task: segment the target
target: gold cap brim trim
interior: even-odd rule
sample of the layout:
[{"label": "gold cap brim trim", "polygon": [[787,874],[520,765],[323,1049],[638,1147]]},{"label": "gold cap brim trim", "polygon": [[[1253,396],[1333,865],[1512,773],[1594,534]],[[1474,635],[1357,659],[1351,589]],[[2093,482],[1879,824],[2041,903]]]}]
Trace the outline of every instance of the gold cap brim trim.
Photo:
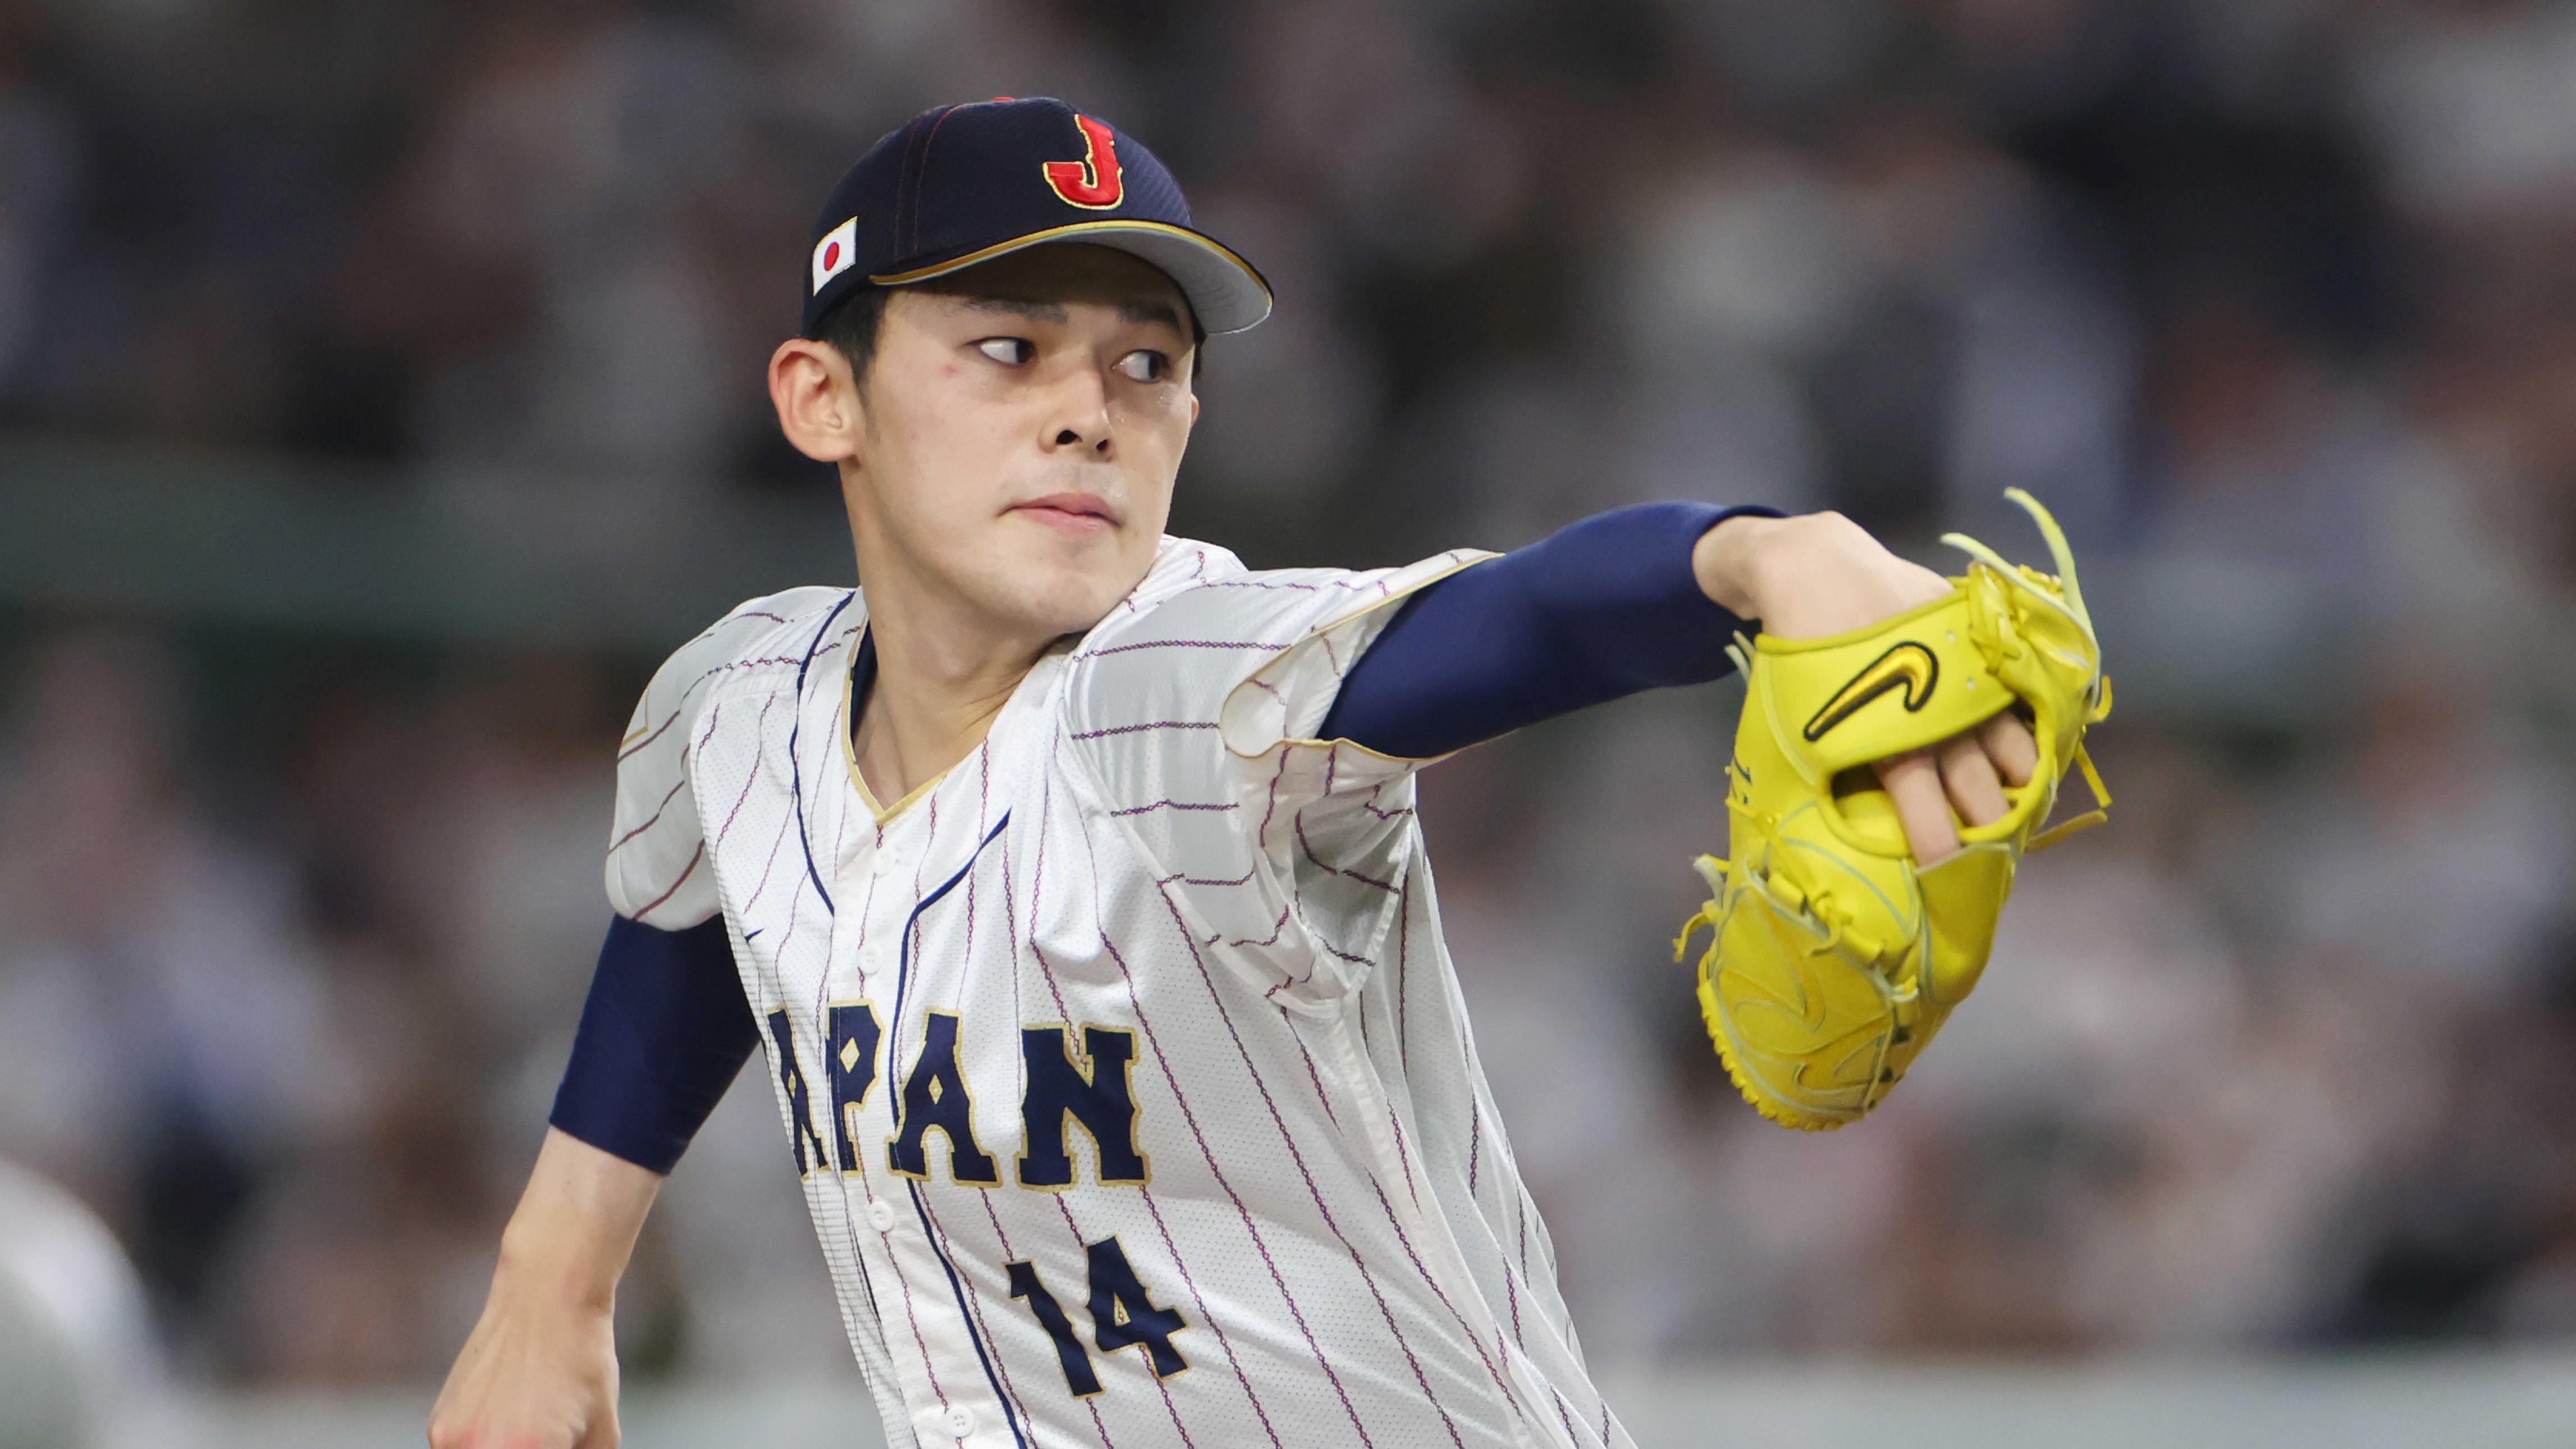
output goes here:
[{"label": "gold cap brim trim", "polygon": [[1069,224],[1037,231],[929,266],[888,274],[869,274],[868,281],[879,286],[899,286],[939,277],[1030,247],[1089,236],[1144,235],[1167,236],[1190,244],[1228,262],[1257,287],[1262,302],[1259,315],[1231,327],[1207,327],[1212,334],[1245,330],[1267,317],[1275,305],[1275,296],[1265,278],[1247,260],[1205,234],[1167,223],[1139,220],[1104,220]]}]

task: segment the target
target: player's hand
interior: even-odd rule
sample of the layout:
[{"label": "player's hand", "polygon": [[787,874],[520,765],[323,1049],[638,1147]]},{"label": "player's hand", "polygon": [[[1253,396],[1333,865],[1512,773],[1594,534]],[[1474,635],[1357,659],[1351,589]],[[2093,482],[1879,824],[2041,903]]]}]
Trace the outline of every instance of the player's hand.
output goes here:
[{"label": "player's hand", "polygon": [[[1860,629],[1943,596],[1951,585],[1934,571],[1896,557],[1865,531],[1838,514],[1829,512],[1782,519],[1732,517],[1702,537],[1694,553],[1694,568],[1708,596],[1734,613],[1761,621],[1764,632],[1783,639],[1827,637]],[[2008,712],[1931,747],[1873,763],[1892,800],[1918,865],[1934,864],[1959,850],[1958,821],[1980,826],[2001,818],[2009,808],[2002,789],[2029,783],[2038,762],[2035,741],[2023,720]]]},{"label": "player's hand", "polygon": [[446,1380],[430,1416],[427,1435],[432,1449],[613,1449],[621,1442],[617,1417],[618,1375],[609,1311],[563,1304],[541,1290],[516,1290],[497,1278],[491,1297]]}]

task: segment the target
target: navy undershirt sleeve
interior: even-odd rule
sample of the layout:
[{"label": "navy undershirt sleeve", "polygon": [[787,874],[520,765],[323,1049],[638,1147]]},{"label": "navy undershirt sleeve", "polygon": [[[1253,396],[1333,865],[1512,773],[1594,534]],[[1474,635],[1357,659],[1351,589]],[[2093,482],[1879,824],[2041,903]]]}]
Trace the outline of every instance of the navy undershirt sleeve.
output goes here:
[{"label": "navy undershirt sleeve", "polygon": [[1691,568],[1694,545],[1715,524],[1737,515],[1782,516],[1776,509],[1676,502],[1633,506],[1589,517],[1529,547],[1474,565],[1425,587],[1406,600],[1344,681],[1320,729],[1320,737],[1346,739],[1387,755],[1418,760],[1444,754],[1536,722],[1643,690],[1714,680],[1732,669],[1724,648],[1736,633],[1757,629],[1707,598]]},{"label": "navy undershirt sleeve", "polygon": [[550,1122],[569,1135],[659,1174],[669,1173],[757,1044],[758,1028],[737,973],[722,918],[674,932],[620,918],[610,924]]}]

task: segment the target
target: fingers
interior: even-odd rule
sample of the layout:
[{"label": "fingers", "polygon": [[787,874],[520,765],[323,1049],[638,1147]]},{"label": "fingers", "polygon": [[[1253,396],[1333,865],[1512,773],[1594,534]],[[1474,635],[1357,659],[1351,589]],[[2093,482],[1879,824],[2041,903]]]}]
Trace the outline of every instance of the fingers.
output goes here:
[{"label": "fingers", "polygon": [[2034,776],[2038,765],[2036,745],[2029,726],[2014,713],[2008,711],[1988,719],[1977,731],[1977,738],[1986,756],[2008,784],[2016,788],[2028,784]]},{"label": "fingers", "polygon": [[1986,825],[2002,818],[2009,808],[1994,764],[1989,759],[1977,732],[1970,730],[1942,742],[1933,748],[1948,805],[1970,825]]},{"label": "fingers", "polygon": [[1959,841],[1941,771],[1932,751],[1917,751],[1876,762],[1875,768],[1890,797],[1918,866],[1932,864],[1958,851]]},{"label": "fingers", "polygon": [[2011,808],[2004,787],[2027,785],[2037,769],[2037,747],[2026,723],[2008,713],[1928,748],[1878,762],[1876,769],[1892,800],[1917,864],[1932,865],[1959,849],[1958,822],[1980,827],[2001,819]]}]

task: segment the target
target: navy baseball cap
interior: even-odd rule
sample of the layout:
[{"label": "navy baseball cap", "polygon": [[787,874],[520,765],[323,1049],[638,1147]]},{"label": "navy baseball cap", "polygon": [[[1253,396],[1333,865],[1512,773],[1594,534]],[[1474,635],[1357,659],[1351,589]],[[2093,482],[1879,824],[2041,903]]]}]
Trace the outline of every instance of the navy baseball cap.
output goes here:
[{"label": "navy baseball cap", "polygon": [[1223,244],[1196,230],[1179,185],[1150,151],[1117,129],[1054,98],[998,98],[987,102],[932,108],[878,141],[839,181],[817,220],[802,315],[806,334],[841,299],[863,284],[894,286],[924,281],[1028,247],[1059,242],[1091,243],[1127,251],[1160,269],[1177,284],[1208,334],[1235,332],[1254,326],[1272,310],[1271,289],[1256,269]]}]

